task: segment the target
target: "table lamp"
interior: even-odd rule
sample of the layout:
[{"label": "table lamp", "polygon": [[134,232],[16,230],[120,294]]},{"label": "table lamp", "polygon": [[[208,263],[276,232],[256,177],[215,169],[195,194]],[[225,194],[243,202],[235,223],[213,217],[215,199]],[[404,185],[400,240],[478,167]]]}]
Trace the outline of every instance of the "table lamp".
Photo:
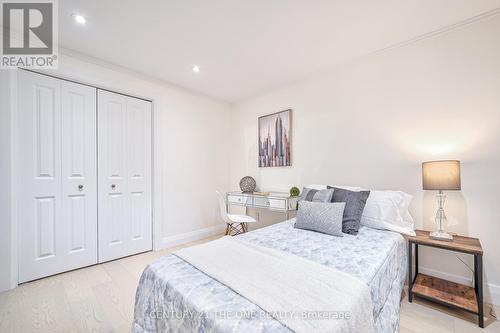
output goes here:
[{"label": "table lamp", "polygon": [[460,161],[456,160],[441,160],[439,161],[430,161],[422,163],[422,170],[423,190],[437,190],[438,194],[436,195],[438,203],[438,209],[435,218],[436,223],[439,225],[439,230],[430,233],[430,237],[434,239],[450,241],[453,241],[453,236],[444,230],[442,225],[446,223],[446,215],[443,207],[445,202],[446,196],[442,191],[449,190],[461,190],[460,167]]}]

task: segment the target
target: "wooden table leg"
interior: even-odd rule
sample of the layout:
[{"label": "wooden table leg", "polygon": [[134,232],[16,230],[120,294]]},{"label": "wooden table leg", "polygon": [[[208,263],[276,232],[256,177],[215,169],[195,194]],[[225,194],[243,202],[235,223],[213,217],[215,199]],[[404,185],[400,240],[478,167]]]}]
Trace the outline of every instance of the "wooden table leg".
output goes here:
[{"label": "wooden table leg", "polygon": [[412,291],[413,280],[412,265],[412,242],[409,241],[408,244],[408,300],[411,304],[413,298]]}]

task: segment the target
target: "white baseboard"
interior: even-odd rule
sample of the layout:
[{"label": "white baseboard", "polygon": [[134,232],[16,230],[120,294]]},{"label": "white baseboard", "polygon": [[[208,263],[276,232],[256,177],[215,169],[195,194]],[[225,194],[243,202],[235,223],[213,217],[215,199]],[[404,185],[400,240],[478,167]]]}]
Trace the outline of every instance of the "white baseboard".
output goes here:
[{"label": "white baseboard", "polygon": [[469,286],[471,286],[471,279],[468,278],[463,276],[442,272],[437,270],[425,267],[420,266],[419,268],[419,272],[429,275],[444,279],[451,281]]},{"label": "white baseboard", "polygon": [[222,235],[226,226],[221,224],[222,225],[217,225],[210,227],[204,228],[181,234],[162,238],[160,246],[157,250],[176,246],[185,243],[196,241],[205,238],[218,235]]},{"label": "white baseboard", "polygon": [[[471,280],[466,277],[458,275],[446,273],[436,270],[420,266],[419,268],[419,272],[458,283],[466,285],[471,286]],[[488,283],[484,285],[483,295],[485,302],[492,304],[496,306],[500,306],[500,286],[494,284]]]}]

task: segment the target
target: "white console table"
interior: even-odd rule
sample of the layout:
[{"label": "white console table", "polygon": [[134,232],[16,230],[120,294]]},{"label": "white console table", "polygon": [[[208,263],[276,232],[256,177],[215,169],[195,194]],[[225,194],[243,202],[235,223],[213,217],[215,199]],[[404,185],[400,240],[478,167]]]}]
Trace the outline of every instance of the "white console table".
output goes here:
[{"label": "white console table", "polygon": [[246,208],[251,208],[266,209],[272,211],[284,212],[287,220],[289,219],[289,213],[292,211],[296,211],[297,205],[298,197],[291,197],[288,193],[274,192],[269,192],[269,194],[253,193],[246,193],[238,191],[236,192],[226,192],[226,203],[229,212],[229,205],[243,206]]}]

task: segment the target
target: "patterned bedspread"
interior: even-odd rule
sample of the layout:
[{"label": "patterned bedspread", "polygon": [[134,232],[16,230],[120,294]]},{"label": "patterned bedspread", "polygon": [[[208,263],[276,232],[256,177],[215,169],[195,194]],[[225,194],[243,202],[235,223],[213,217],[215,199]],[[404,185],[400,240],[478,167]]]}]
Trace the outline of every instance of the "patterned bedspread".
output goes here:
[{"label": "patterned bedspread", "polygon": [[[169,255],[158,259],[146,268],[140,280],[136,296],[134,320],[132,332],[290,332],[290,330],[247,299],[173,255]],[[373,312],[376,331],[380,333],[391,333],[397,331],[399,323],[400,298],[406,273],[407,253],[404,239],[400,234],[392,232],[362,227],[357,236],[347,235],[336,237],[315,232],[293,228],[294,219],[237,236],[247,241],[263,246],[285,251],[356,276],[368,284],[373,302]]]}]

